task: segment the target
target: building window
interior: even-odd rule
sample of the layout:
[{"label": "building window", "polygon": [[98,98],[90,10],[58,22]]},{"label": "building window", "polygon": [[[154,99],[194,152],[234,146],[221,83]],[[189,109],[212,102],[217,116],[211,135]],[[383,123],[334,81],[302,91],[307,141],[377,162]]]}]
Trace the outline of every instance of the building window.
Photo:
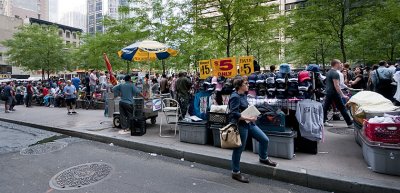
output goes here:
[{"label": "building window", "polygon": [[96,2],[96,11],[98,11],[102,10],[102,2]]},{"label": "building window", "polygon": [[72,33],[73,35],[73,39],[77,39],[77,37],[76,33]]},{"label": "building window", "polygon": [[66,38],[70,38],[70,32],[68,30],[66,33]]},{"label": "building window", "polygon": [[93,33],[92,34],[95,32],[95,28],[94,27],[90,27],[89,29],[89,33]]},{"label": "building window", "polygon": [[103,32],[103,26],[97,26],[96,28],[96,32]]},{"label": "building window", "polygon": [[59,30],[59,36],[62,37],[63,35],[63,31],[61,30]]},{"label": "building window", "polygon": [[70,41],[66,41],[66,45],[70,45],[71,42]]},{"label": "building window", "polygon": [[78,47],[78,46],[77,42],[73,42],[74,47]]},{"label": "building window", "polygon": [[102,19],[102,13],[97,13],[96,16],[96,20],[98,20]]}]

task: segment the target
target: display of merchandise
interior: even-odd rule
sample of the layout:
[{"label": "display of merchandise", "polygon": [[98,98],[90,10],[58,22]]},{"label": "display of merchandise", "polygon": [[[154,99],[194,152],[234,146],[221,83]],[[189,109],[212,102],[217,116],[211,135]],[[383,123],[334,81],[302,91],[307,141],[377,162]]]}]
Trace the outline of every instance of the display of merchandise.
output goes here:
[{"label": "display of merchandise", "polygon": [[264,74],[260,74],[257,76],[256,85],[256,92],[257,96],[265,96],[266,94],[266,86],[265,79],[266,79]]},{"label": "display of merchandise", "polygon": [[276,90],[275,77],[276,76],[275,73],[271,73],[271,72],[266,74],[266,85],[267,93],[266,93],[269,99],[270,98],[275,98],[276,94]]},{"label": "display of merchandise", "polygon": [[276,87],[276,98],[279,99],[286,99],[287,97],[287,74],[281,73],[277,73],[275,81]]},{"label": "display of merchandise", "polygon": [[309,99],[305,99],[305,100],[300,101],[297,103],[296,114],[296,118],[299,124],[299,129],[302,137],[314,141],[318,141],[322,139],[323,137],[323,108],[321,103]]},{"label": "display of merchandise", "polygon": [[248,78],[249,88],[249,90],[255,90],[256,88],[257,75],[256,73],[252,73]]},{"label": "display of merchandise", "polygon": [[287,93],[289,98],[292,98],[298,96],[299,91],[298,86],[298,78],[297,73],[292,72],[291,74],[290,72],[287,82]]},{"label": "display of merchandise", "polygon": [[200,91],[196,93],[194,97],[194,106],[193,104],[194,110],[194,115],[202,119],[206,119],[207,117],[207,112],[209,108],[209,98],[212,94],[212,92],[206,91]]}]

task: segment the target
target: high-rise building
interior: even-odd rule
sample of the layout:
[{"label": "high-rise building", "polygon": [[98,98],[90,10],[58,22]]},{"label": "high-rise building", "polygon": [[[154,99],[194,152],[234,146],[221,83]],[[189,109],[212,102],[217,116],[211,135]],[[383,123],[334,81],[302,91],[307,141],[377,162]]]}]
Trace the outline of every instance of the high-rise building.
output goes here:
[{"label": "high-rise building", "polygon": [[118,10],[119,6],[125,5],[129,5],[127,0],[87,0],[87,33],[92,34],[99,33],[103,33],[105,30],[104,26],[102,22],[102,21],[106,15],[114,19],[118,19],[119,17]]},{"label": "high-rise building", "polygon": [[58,15],[60,10],[59,7],[59,0],[49,0],[49,21],[52,22],[56,22],[57,24],[58,20]]},{"label": "high-rise building", "polygon": [[48,0],[32,0],[28,1],[24,0],[12,0],[12,16],[19,18],[25,19],[26,18],[34,18],[39,19],[48,20]]},{"label": "high-rise building", "polygon": [[11,4],[11,0],[0,0],[0,15],[2,15],[11,16],[12,12],[11,7],[12,7]]}]

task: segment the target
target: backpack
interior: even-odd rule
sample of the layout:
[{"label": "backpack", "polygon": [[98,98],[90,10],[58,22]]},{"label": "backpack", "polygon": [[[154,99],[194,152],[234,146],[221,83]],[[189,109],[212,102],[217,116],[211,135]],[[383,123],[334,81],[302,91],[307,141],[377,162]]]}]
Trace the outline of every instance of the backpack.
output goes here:
[{"label": "backpack", "polygon": [[3,101],[7,101],[8,99],[8,97],[5,92],[5,88],[3,88],[0,93],[0,99]]}]

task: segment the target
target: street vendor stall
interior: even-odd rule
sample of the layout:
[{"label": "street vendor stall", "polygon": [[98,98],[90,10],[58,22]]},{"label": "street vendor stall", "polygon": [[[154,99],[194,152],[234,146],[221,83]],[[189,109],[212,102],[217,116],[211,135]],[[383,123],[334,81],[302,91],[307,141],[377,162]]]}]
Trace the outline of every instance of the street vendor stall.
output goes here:
[{"label": "street vendor stall", "polygon": [[[133,111],[133,120],[128,120],[132,123],[130,125],[131,135],[144,135],[146,132],[146,120],[150,119],[152,124],[155,124],[158,113],[161,108],[161,96],[156,93],[151,93],[151,88],[147,91],[143,91],[143,95],[149,99],[145,100],[141,98],[134,98]],[[156,60],[163,60],[168,58],[171,56],[177,56],[177,51],[171,48],[166,45],[156,41],[145,40],[145,41],[138,42],[130,45],[120,50],[118,54],[120,58],[129,61],[133,61],[140,62],[144,61],[148,62]],[[113,112],[114,121],[113,122],[115,127],[118,127],[119,119],[120,119],[119,112]]]}]

